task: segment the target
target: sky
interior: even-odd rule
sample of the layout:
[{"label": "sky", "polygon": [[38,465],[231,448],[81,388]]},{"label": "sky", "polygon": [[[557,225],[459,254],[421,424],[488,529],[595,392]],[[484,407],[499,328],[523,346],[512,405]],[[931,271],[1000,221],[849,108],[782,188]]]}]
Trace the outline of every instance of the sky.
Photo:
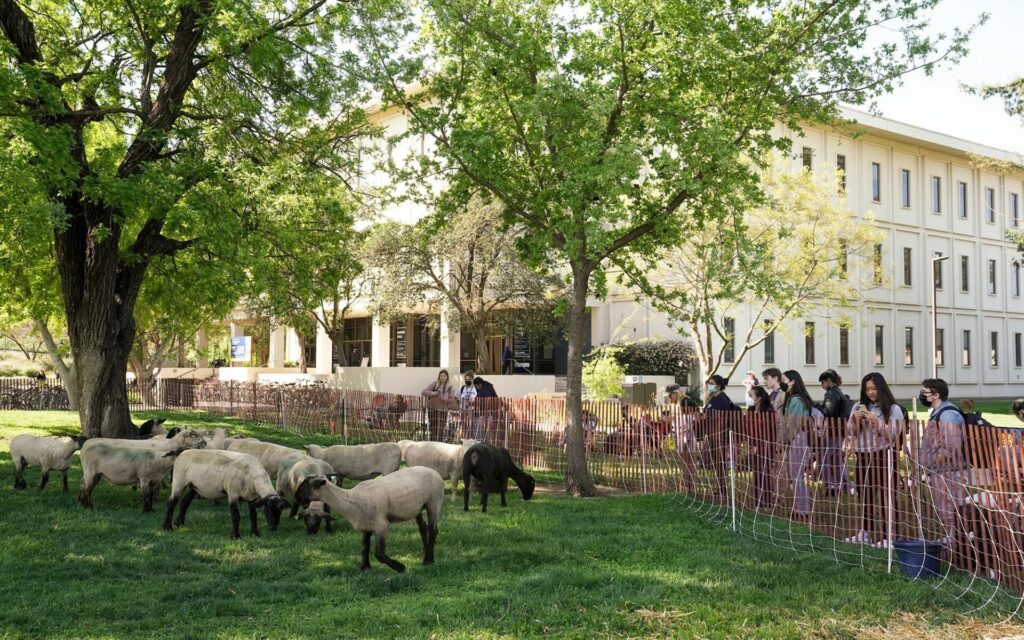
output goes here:
[{"label": "sky", "polygon": [[932,30],[947,31],[972,24],[982,12],[990,14],[989,21],[976,30],[970,42],[968,56],[956,67],[936,70],[930,77],[921,72],[908,75],[903,86],[878,100],[880,116],[1024,155],[1024,120],[1007,116],[999,99],[986,100],[966,94],[960,87],[961,83],[975,85],[1004,83],[1024,73],[1024,0],[945,0],[933,13]]}]

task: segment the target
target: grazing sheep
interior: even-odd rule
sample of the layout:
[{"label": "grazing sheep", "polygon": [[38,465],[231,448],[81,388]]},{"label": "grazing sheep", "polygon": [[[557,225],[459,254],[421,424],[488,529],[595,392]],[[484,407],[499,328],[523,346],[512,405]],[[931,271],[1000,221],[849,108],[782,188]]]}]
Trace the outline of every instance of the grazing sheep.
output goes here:
[{"label": "grazing sheep", "polygon": [[47,485],[50,470],[60,471],[64,492],[68,491],[68,470],[73,455],[87,439],[83,436],[70,437],[62,436],[37,436],[23,434],[13,437],[10,446],[10,454],[15,466],[15,474],[14,489],[27,489],[24,473],[26,466],[41,466],[42,475],[39,487],[40,492]]},{"label": "grazing sheep", "polygon": [[[369,549],[371,536],[376,536],[375,558],[394,570],[402,573],[406,566],[386,555],[386,537],[390,523],[415,519],[419,528],[424,551],[423,565],[433,564],[439,519],[445,496],[444,481],[437,472],[425,467],[404,468],[371,481],[361,483],[351,490],[346,490],[331,484],[323,477],[307,479],[312,499],[323,503],[344,517],[354,529],[363,533],[361,570],[369,570]],[[423,516],[424,509],[427,513],[426,522]]]},{"label": "grazing sheep", "polygon": [[341,487],[344,479],[365,480],[395,472],[401,464],[401,447],[395,443],[378,443],[361,445],[337,445],[324,448],[317,445],[306,445],[305,449],[310,456],[328,462],[338,476],[338,483]]},{"label": "grazing sheep", "polygon": [[481,494],[482,512],[486,513],[489,492],[499,491],[501,496],[501,506],[507,506],[506,497],[508,479],[511,477],[517,484],[525,500],[531,500],[535,487],[535,481],[531,476],[515,465],[507,449],[479,442],[468,449],[463,460],[463,480],[466,487],[464,493],[464,510],[469,511],[470,482],[471,478],[477,480]]},{"label": "grazing sheep", "polygon": [[[141,495],[143,512],[151,512],[160,485],[175,463],[174,457],[187,449],[183,447],[168,452],[162,449],[119,445],[103,439],[94,439],[85,443],[82,448],[81,459],[83,471],[78,500],[81,505],[87,508],[92,508],[91,494],[101,478],[112,484],[123,486],[138,486]],[[197,446],[205,446],[205,442],[201,438]]]},{"label": "grazing sheep", "polygon": [[252,536],[259,537],[257,522],[257,509],[263,507],[268,527],[272,532],[278,528],[281,512],[289,504],[275,492],[269,475],[259,460],[248,454],[235,451],[191,450],[180,454],[174,464],[172,487],[167,504],[163,529],[172,530],[172,516],[175,507],[181,499],[180,512],[174,524],[180,527],[184,524],[186,512],[192,501],[197,496],[212,500],[224,498],[228,499],[232,522],[231,539],[239,539],[240,514],[238,504],[239,500],[248,502]]},{"label": "grazing sheep", "polygon": [[408,467],[428,467],[438,472],[443,478],[447,478],[452,483],[452,500],[456,497],[459,480],[462,476],[463,468],[463,459],[467,450],[478,441],[466,438],[461,445],[430,441],[415,442],[411,441],[401,441],[399,445],[406,443],[403,450],[403,459]]},{"label": "grazing sheep", "polygon": [[166,418],[161,418],[157,419],[151,419],[146,421],[141,425],[139,426],[138,431],[140,438],[148,438],[166,434],[166,431],[162,427],[163,423],[166,422]]},{"label": "grazing sheep", "polygon": [[308,506],[302,508],[298,513],[299,517],[303,518],[307,527],[307,534],[314,535],[318,532],[321,522],[326,523],[326,531],[333,534],[332,524],[334,517],[329,513],[329,509],[322,501],[311,501]]},{"label": "grazing sheep", "polygon": [[257,458],[271,479],[276,478],[282,461],[287,458],[294,455],[304,455],[303,452],[289,447],[272,443],[243,439],[245,440],[227,440],[226,450],[247,454]]},{"label": "grazing sheep", "polygon": [[297,493],[304,480],[310,477],[323,476],[334,478],[336,474],[330,464],[325,461],[302,454],[297,453],[284,459],[280,464],[275,483],[278,494],[292,503],[292,509],[290,517],[295,517],[300,506],[307,506],[310,501],[303,496]]},{"label": "grazing sheep", "polygon": [[198,448],[205,445],[206,441],[197,430],[175,427],[164,436],[141,440],[137,439],[103,438],[93,438],[88,441],[94,443],[100,442],[116,446],[155,449],[167,452],[181,448]]}]

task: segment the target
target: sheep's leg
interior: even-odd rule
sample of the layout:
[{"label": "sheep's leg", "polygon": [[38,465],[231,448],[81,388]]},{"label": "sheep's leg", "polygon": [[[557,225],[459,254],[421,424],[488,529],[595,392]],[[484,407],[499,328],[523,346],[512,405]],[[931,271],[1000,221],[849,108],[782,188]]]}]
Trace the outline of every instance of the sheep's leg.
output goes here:
[{"label": "sheep's leg", "polygon": [[151,484],[149,481],[140,481],[139,487],[142,504],[142,512],[147,513],[153,511],[153,492]]},{"label": "sheep's leg", "polygon": [[501,500],[501,506],[506,508],[507,504],[506,496],[508,485],[508,476],[506,473],[502,473],[499,477],[499,489]]},{"label": "sheep's leg", "polygon": [[451,474],[450,478],[449,478],[452,485],[452,498],[454,501],[457,497],[457,489],[460,477],[459,473],[457,471]]},{"label": "sheep's leg", "polygon": [[[172,530],[172,518],[174,510],[178,502],[178,496],[172,493],[168,500],[166,505],[165,518],[163,525],[163,529],[168,531]],[[179,527],[183,520],[183,508],[181,517],[179,517]]]},{"label": "sheep's leg", "polygon": [[84,476],[80,484],[80,490],[78,498],[79,503],[84,507],[92,509],[91,493],[97,484],[100,478],[98,474],[87,477]]},{"label": "sheep's leg", "polygon": [[439,514],[439,511],[433,511],[428,506],[427,515],[428,523],[429,545],[428,551],[429,555],[429,562],[425,562],[425,564],[433,564],[434,560],[434,554],[438,533],[438,526],[437,522]]},{"label": "sheep's leg", "polygon": [[423,565],[431,564],[431,560],[429,550],[429,533],[427,525],[422,513],[421,511],[416,517],[416,521],[420,534],[424,552],[424,558]]},{"label": "sheep's leg", "polygon": [[229,507],[231,516],[231,523],[232,527],[230,537],[230,539],[235,540],[240,538],[239,530],[240,520],[240,513],[237,500],[234,500],[229,503]]},{"label": "sheep's leg", "polygon": [[256,506],[255,508],[251,502],[247,505],[249,506],[250,528],[250,532],[251,536],[256,537],[261,537],[258,528],[257,515],[258,517]]},{"label": "sheep's leg", "polygon": [[464,498],[464,511],[469,511],[469,500],[471,492],[471,474],[463,472]]},{"label": "sheep's leg", "polygon": [[296,497],[295,497],[289,516],[290,519],[296,519],[298,511],[300,507],[300,500]]},{"label": "sheep's leg", "polygon": [[334,533],[332,525],[332,517],[330,517],[331,512],[330,510],[330,506],[325,504],[324,507],[324,512],[328,515],[324,519],[327,533],[332,534]]},{"label": "sheep's leg", "polygon": [[487,513],[487,504],[489,492],[489,488],[486,483],[482,483],[480,488],[482,513]]},{"label": "sheep's leg", "polygon": [[68,492],[69,488],[68,487],[68,476],[69,470],[65,469],[61,471],[62,484],[64,492]]},{"label": "sheep's leg", "polygon": [[387,528],[375,532],[376,540],[376,545],[375,556],[378,561],[386,565],[397,572],[405,572],[405,566],[401,563],[389,557],[386,553],[386,538]]},{"label": "sheep's leg", "polygon": [[27,465],[27,462],[24,457],[19,456],[18,460],[15,461],[15,478],[14,489],[27,489],[27,483],[24,476],[24,471]]},{"label": "sheep's leg", "polygon": [[46,485],[49,479],[49,469],[43,470],[38,490],[42,491]]},{"label": "sheep's leg", "polygon": [[363,532],[363,538],[361,552],[361,570],[366,570],[370,569],[369,556],[370,540],[373,532]]},{"label": "sheep's leg", "polygon": [[197,495],[195,490],[190,485],[188,490],[181,502],[181,506],[177,520],[175,523],[179,527],[184,525],[185,523],[186,512]]}]

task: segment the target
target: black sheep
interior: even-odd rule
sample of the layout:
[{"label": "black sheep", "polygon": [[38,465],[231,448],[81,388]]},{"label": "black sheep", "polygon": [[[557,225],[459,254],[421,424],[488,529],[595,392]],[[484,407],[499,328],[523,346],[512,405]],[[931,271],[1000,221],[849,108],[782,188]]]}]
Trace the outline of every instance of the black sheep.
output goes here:
[{"label": "black sheep", "polygon": [[507,506],[506,497],[508,478],[513,479],[519,487],[524,499],[528,500],[532,497],[535,487],[534,478],[515,465],[507,449],[479,442],[468,449],[463,460],[464,510],[469,511],[470,477],[478,482],[481,494],[482,511],[486,514],[488,494],[494,491],[500,492],[502,506]]}]

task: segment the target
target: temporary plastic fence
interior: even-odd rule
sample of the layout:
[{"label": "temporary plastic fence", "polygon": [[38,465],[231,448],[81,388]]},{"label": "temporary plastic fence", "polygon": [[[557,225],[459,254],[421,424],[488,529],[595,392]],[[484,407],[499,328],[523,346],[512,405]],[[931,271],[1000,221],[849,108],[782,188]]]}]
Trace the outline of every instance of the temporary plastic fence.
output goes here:
[{"label": "temporary plastic fence", "polygon": [[[928,541],[941,566],[934,585],[979,607],[997,608],[1015,617],[1024,600],[1024,441],[1016,429],[968,425],[958,432],[915,418],[900,422],[776,417],[774,412],[700,411],[673,406],[637,406],[606,402],[584,402],[584,436],[589,468],[596,483],[625,492],[672,494],[715,521],[761,541],[801,551],[826,551],[840,563],[896,571],[900,560],[896,547]],[[251,383],[164,380],[154,397],[165,407],[190,408],[272,424],[300,432],[330,434],[343,443],[472,438],[505,446],[521,465],[549,473],[552,481],[564,474],[566,409],[563,399],[478,398],[470,409],[453,400],[335,389],[317,385],[272,385]]]}]

